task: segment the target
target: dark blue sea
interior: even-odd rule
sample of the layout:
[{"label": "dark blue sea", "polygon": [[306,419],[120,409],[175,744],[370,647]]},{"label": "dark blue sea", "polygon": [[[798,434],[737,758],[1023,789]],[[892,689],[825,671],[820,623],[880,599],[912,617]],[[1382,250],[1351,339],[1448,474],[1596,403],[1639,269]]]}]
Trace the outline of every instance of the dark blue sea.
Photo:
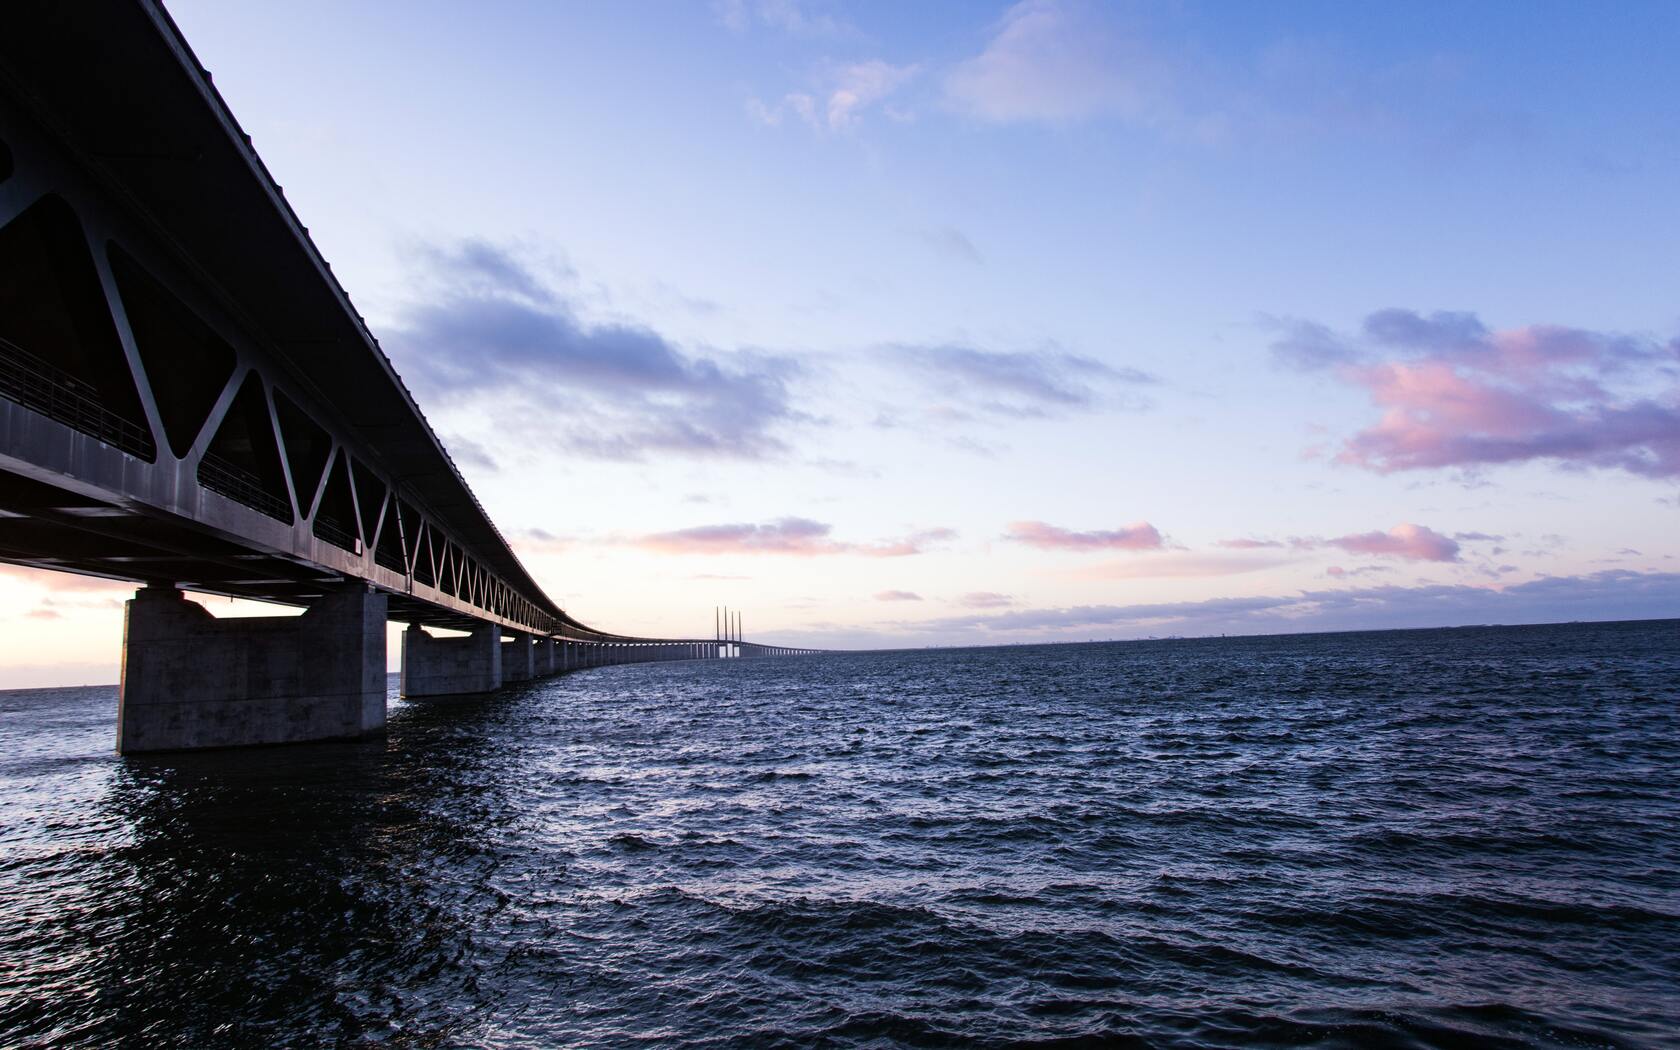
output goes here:
[{"label": "dark blue sea", "polygon": [[1680,1045],[1680,621],[880,653],[592,669],[482,698],[393,704],[382,740],[131,760],[113,756],[114,688],[0,692],[0,1046],[669,1046],[1651,1047]]}]

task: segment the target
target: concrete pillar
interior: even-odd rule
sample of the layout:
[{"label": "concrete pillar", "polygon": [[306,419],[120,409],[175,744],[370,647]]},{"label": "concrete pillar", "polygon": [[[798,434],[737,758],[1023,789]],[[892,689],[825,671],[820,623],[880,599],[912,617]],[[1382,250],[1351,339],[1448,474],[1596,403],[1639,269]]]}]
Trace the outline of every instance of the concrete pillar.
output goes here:
[{"label": "concrete pillar", "polygon": [[507,631],[502,640],[501,672],[503,684],[532,680],[535,675],[535,665],[533,639],[529,633],[516,631]]},{"label": "concrete pillar", "polygon": [[465,637],[434,638],[416,623],[404,632],[403,638],[401,694],[408,697],[492,692],[502,685],[501,668],[502,647],[499,624],[484,624]]},{"label": "concrete pillar", "polygon": [[552,638],[544,638],[536,640],[535,653],[535,672],[538,677],[546,677],[554,674],[559,669],[557,661],[557,654],[558,642]]},{"label": "concrete pillar", "polygon": [[385,723],[385,643],[386,595],[351,585],[322,597],[301,616],[217,619],[172,587],[149,586],[126,604],[124,653],[119,694],[117,750],[123,753],[285,743],[347,738],[381,730]]}]

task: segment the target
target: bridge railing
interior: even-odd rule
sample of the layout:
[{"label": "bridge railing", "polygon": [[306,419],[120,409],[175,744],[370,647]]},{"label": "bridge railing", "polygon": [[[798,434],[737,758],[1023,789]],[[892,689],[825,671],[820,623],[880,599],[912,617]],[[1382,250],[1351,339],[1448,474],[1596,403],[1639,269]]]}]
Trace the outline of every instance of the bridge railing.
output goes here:
[{"label": "bridge railing", "polygon": [[149,430],[105,408],[99,399],[95,388],[7,340],[0,337],[0,395],[25,407],[148,462],[155,457],[156,450]]},{"label": "bridge railing", "polygon": [[268,491],[257,476],[225,458],[207,451],[202,457],[198,471],[199,482],[205,487],[235,501],[283,522],[290,522],[293,516],[291,505]]}]

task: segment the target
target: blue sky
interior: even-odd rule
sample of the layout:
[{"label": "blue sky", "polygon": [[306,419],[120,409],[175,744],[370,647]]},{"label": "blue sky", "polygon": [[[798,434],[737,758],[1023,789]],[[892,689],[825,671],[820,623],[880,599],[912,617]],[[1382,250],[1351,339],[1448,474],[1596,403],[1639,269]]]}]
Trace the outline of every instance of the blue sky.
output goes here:
[{"label": "blue sky", "polygon": [[[552,594],[576,614],[622,632],[704,633],[715,603],[743,607],[757,638],[823,645],[928,644],[1680,614],[1680,305],[1675,301],[1680,9],[1671,4],[863,4],[752,0],[706,4],[228,4],[175,1],[170,10],[490,511]],[[119,590],[8,573],[0,592],[37,660],[17,681],[98,675],[85,646],[54,648],[70,619],[90,638],[120,633]]]}]

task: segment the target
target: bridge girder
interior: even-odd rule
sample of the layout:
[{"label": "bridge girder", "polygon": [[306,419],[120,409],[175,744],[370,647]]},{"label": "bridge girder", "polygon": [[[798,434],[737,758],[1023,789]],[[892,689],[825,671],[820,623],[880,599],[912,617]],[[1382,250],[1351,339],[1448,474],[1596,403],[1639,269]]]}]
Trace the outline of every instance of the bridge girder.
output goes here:
[{"label": "bridge girder", "polygon": [[393,617],[448,628],[486,622],[543,635],[602,640],[618,637],[575,621],[542,592],[486,515],[164,10],[149,0],[97,0],[81,6],[24,0],[9,6],[0,45],[0,560],[139,582],[173,582],[208,592],[306,605],[343,580],[364,580],[390,595]]},{"label": "bridge girder", "polygon": [[[172,21],[156,0],[20,0],[8,5],[0,42],[0,561],[308,607],[353,581],[385,593],[391,619],[444,628],[498,627],[605,647],[679,643],[717,654],[716,639],[642,639],[595,629],[568,615],[537,585],[478,501]],[[808,652],[736,642],[732,652],[774,655]]]}]

